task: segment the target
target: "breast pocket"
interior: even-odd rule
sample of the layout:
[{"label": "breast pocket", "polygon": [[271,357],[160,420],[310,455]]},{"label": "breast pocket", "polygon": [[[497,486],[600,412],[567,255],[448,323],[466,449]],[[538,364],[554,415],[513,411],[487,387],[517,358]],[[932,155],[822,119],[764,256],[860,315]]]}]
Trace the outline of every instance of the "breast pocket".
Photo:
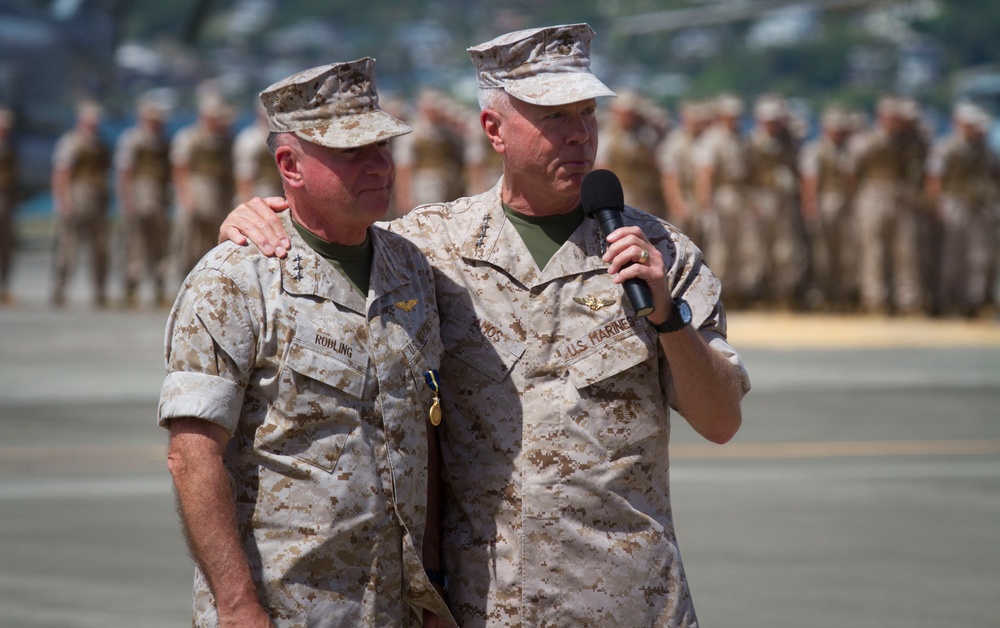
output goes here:
[{"label": "breast pocket", "polygon": [[568,366],[568,376],[580,395],[582,412],[578,420],[601,443],[610,459],[618,458],[632,450],[639,444],[666,428],[667,408],[657,374],[656,347],[645,334],[628,332],[595,346],[591,350],[576,356]]},{"label": "breast pocket", "polygon": [[456,307],[447,313],[441,332],[445,353],[461,362],[461,366],[471,370],[468,375],[480,374],[495,382],[503,381],[508,375],[525,351],[525,345],[509,333],[502,325],[480,317],[474,312],[463,307]]},{"label": "breast pocket", "polygon": [[328,472],[335,471],[344,446],[353,432],[360,429],[363,412],[371,411],[372,401],[365,401],[368,355],[359,347],[333,340],[325,341],[311,329],[298,328],[279,373],[278,396],[256,436],[260,445],[273,453],[290,457]]}]

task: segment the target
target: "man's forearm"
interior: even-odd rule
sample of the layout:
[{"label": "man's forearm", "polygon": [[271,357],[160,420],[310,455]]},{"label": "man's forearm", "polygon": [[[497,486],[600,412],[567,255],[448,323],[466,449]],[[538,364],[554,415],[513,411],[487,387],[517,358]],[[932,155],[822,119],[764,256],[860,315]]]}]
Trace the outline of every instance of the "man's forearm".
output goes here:
[{"label": "man's forearm", "polygon": [[235,504],[229,477],[222,460],[222,445],[207,431],[218,427],[202,425],[208,422],[192,419],[175,419],[172,429],[168,465],[172,475],[185,534],[192,556],[204,575],[215,598],[220,619],[244,613],[249,608],[254,616],[263,612],[251,574],[250,568],[239,538]]},{"label": "man's forearm", "polygon": [[659,336],[670,366],[679,411],[697,432],[709,441],[720,444],[727,442],[735,435],[742,423],[741,402],[743,394],[736,367],[723,356],[711,348],[696,328],[688,327],[672,333]]}]

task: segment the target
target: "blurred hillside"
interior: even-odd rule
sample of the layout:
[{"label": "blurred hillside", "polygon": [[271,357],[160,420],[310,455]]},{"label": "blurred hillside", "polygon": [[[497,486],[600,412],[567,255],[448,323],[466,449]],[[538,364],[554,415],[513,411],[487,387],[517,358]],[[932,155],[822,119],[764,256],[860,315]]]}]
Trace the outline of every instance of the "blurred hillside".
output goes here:
[{"label": "blurred hillside", "polygon": [[615,88],[631,87],[672,108],[681,98],[708,96],[727,89],[750,99],[761,92],[778,92],[793,99],[808,118],[826,102],[836,99],[868,110],[879,92],[896,91],[919,98],[932,118],[942,119],[955,95],[974,95],[989,101],[1000,93],[1000,76],[993,67],[1000,59],[1000,42],[992,30],[1000,21],[1000,4],[994,0],[811,0],[511,0],[501,3],[468,0],[385,0],[363,3],[334,0],[176,0],[166,3],[131,0],[1,0],[0,5],[0,102],[15,109],[22,123],[24,154],[41,162],[55,135],[71,123],[73,101],[81,95],[97,95],[109,110],[108,133],[113,135],[128,120],[136,95],[154,87],[175,107],[177,126],[190,116],[194,90],[203,81],[212,80],[231,97],[246,121],[258,91],[275,80],[310,66],[369,55],[377,57],[380,92],[407,98],[422,86],[436,86],[469,103],[474,99],[474,78],[465,48],[512,29],[585,20],[598,32],[594,45],[594,71]]}]

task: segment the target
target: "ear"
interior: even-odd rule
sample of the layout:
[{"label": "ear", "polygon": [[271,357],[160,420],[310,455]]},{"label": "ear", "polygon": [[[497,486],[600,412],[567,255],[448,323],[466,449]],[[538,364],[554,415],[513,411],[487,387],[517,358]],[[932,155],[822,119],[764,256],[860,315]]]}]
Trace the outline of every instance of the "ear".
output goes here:
[{"label": "ear", "polygon": [[505,144],[500,132],[502,123],[502,117],[495,111],[490,109],[486,109],[481,112],[480,117],[481,125],[487,137],[495,151],[501,154],[505,152]]},{"label": "ear", "polygon": [[275,152],[275,161],[280,174],[286,185],[295,188],[300,187],[303,185],[299,159],[300,155],[292,146],[286,145],[282,145],[277,148]]}]

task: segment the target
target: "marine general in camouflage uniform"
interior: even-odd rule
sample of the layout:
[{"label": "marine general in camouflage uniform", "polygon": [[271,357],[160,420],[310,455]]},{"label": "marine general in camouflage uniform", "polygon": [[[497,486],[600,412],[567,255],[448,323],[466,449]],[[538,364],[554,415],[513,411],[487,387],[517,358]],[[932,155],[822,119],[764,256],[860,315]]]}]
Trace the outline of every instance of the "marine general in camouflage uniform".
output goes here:
[{"label": "marine general in camouflage uniform", "polygon": [[985,137],[991,121],[983,109],[969,103],[960,103],[953,108],[953,131],[935,144],[927,165],[927,179],[928,194],[940,219],[942,227],[941,267],[937,286],[937,299],[943,311],[975,316],[987,302],[990,265],[994,263],[997,225],[996,207],[1000,197],[996,179],[998,169],[997,156],[988,148]]},{"label": "marine general in camouflage uniform", "polygon": [[[688,238],[659,218],[626,206],[623,227],[604,240],[595,221],[582,215],[581,183],[591,169],[597,145],[596,98],[614,94],[589,72],[590,26],[578,24],[514,32],[470,49],[479,76],[482,127],[504,159],[504,177],[492,190],[473,197],[418,208],[390,225],[423,248],[434,267],[445,349],[441,366],[445,418],[442,441],[446,493],[443,543],[451,607],[462,626],[696,626],[697,622],[677,544],[670,506],[668,451],[671,409],[677,410],[707,439],[721,443],[731,438],[741,423],[741,397],[750,384],[738,354],[728,345],[719,283]],[[277,220],[266,204],[259,200],[239,207],[223,228],[232,237],[241,224],[268,223],[253,235],[278,243]],[[637,317],[618,285],[627,277],[647,281],[657,307],[646,321]]]},{"label": "marine general in camouflage uniform", "polygon": [[94,303],[100,308],[107,304],[106,288],[110,253],[110,227],[108,219],[109,179],[112,157],[111,149],[100,135],[99,128],[103,111],[97,103],[88,100],[78,106],[75,126],[58,140],[54,150],[53,161],[52,188],[56,222],[55,275],[52,301],[55,306],[62,306],[65,302],[67,285],[76,261],[77,251],[82,241],[89,239]]},{"label": "marine general in camouflage uniform", "polygon": [[167,375],[160,398],[159,423],[170,430],[169,464],[186,533],[196,565],[194,624],[199,625],[318,627],[418,625],[425,608],[454,623],[425,573],[422,558],[428,499],[429,412],[436,398],[424,375],[439,366],[442,352],[432,270],[417,249],[401,237],[371,226],[387,210],[395,173],[387,140],[410,129],[378,108],[371,58],[309,69],[270,86],[262,93],[272,133],[270,140],[292,210],[284,223],[293,243],[293,255],[285,260],[265,257],[257,248],[224,244],[209,252],[186,279],[168,320],[166,352]]},{"label": "marine general in camouflage uniform", "polygon": [[18,195],[18,156],[13,135],[14,117],[12,110],[0,107],[0,306],[11,303],[13,299],[10,290],[10,280],[12,267],[13,253],[16,243],[13,215]]},{"label": "marine general in camouflage uniform", "polygon": [[171,149],[172,178],[178,207],[173,246],[178,274],[183,277],[216,242],[216,234],[227,210],[233,202],[234,185],[232,155],[233,138],[230,132],[230,109],[218,94],[206,92],[199,96],[199,117],[194,123],[179,130],[172,140]]},{"label": "marine general in camouflage uniform", "polygon": [[124,297],[126,306],[134,306],[137,302],[137,291],[144,276],[151,278],[154,285],[154,298],[157,305],[166,303],[166,284],[169,260],[170,197],[170,182],[169,141],[164,131],[165,108],[147,95],[138,104],[136,125],[124,131],[118,141],[115,151],[115,165],[118,202],[124,218]]}]

